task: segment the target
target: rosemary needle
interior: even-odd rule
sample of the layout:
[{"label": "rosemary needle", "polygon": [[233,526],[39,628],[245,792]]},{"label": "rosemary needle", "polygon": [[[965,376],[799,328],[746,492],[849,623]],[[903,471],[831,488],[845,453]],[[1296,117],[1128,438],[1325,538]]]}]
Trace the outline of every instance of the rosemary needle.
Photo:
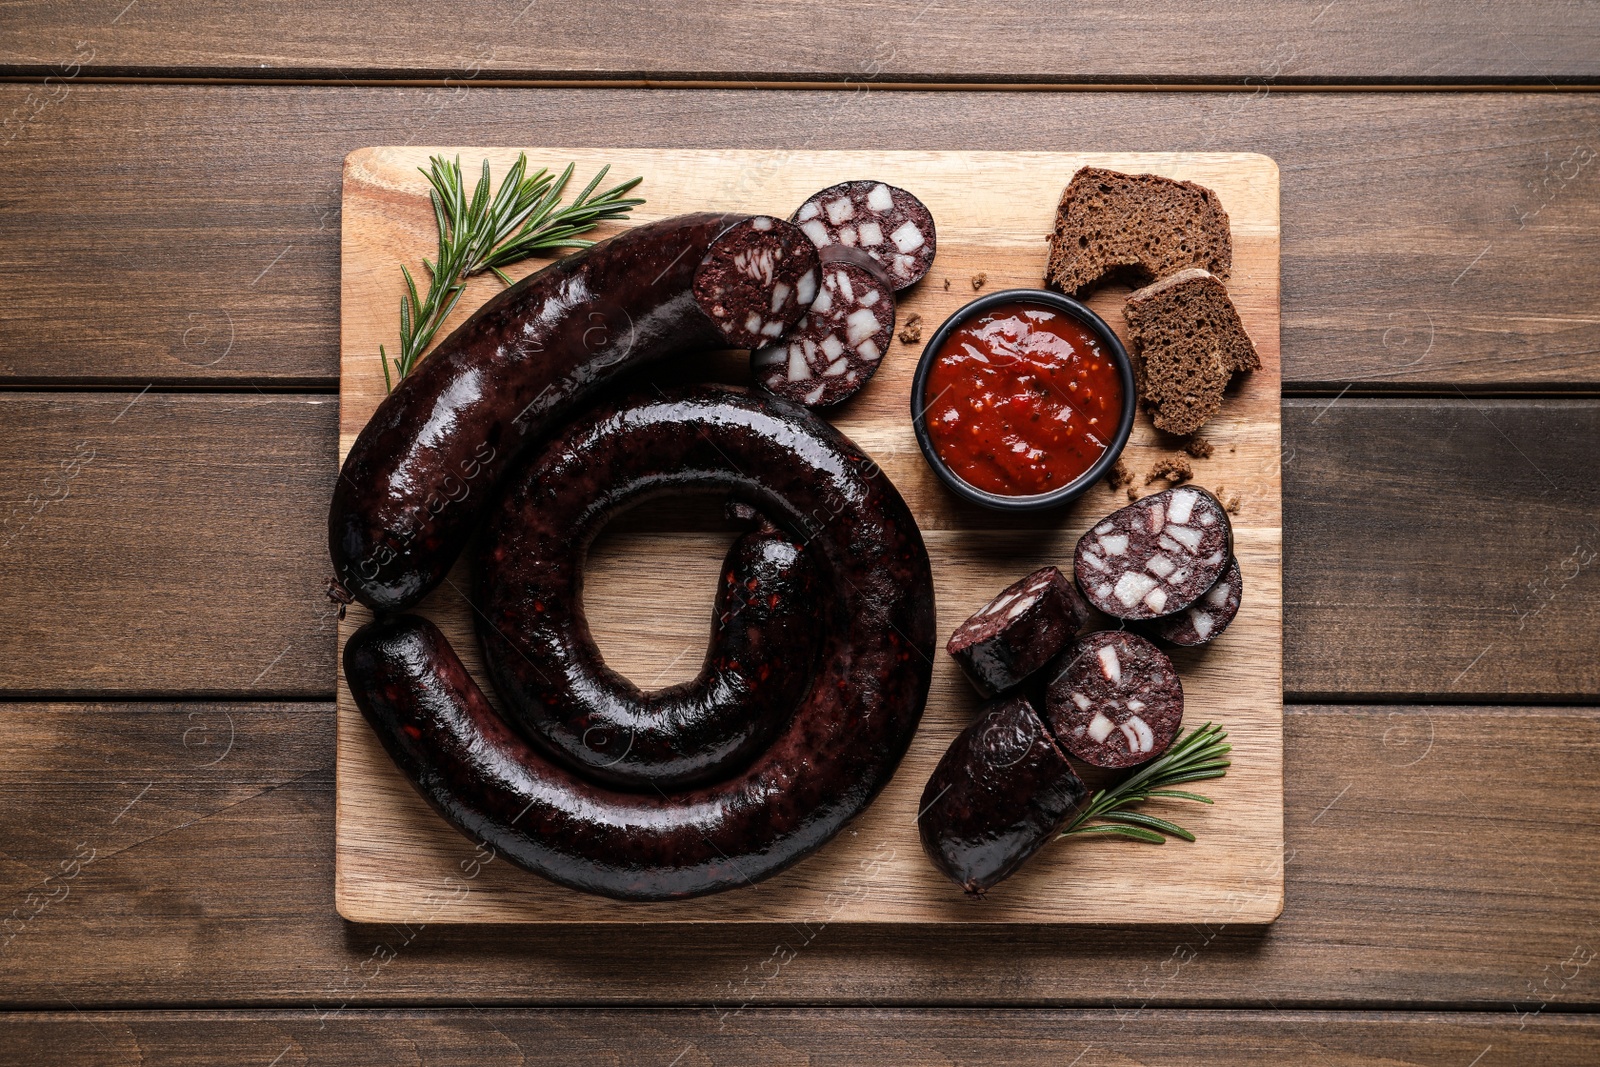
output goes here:
[{"label": "rosemary needle", "polygon": [[1212,805],[1210,797],[1170,787],[1190,782],[1223,777],[1231,763],[1225,758],[1231,750],[1225,730],[1209,722],[1176,741],[1168,752],[1113,788],[1097,791],[1061,833],[1062,837],[1093,834],[1121,836],[1153,844],[1164,844],[1168,835],[1192,842],[1195,835],[1171,821],[1125,809],[1153,798],[1180,799]]},{"label": "rosemary needle", "polygon": [[625,196],[643,180],[639,177],[596,193],[610,166],[603,167],[570,205],[560,205],[561,195],[575,168],[570,162],[558,177],[543,169],[528,175],[526,155],[521,154],[491,197],[490,163],[484,159],[479,179],[469,198],[459,157],[453,161],[431,156],[429,168],[421,171],[428,181],[438,232],[437,258],[421,262],[429,278],[424,296],[409,269],[401,266],[406,285],[400,308],[400,353],[393,358],[379,345],[387,389],[412,370],[459,299],[469,277],[489,270],[508,286],[512,282],[502,269],[532,256],[560,248],[588,247],[592,242],[578,237],[601,222],[622,218],[645,200]]}]

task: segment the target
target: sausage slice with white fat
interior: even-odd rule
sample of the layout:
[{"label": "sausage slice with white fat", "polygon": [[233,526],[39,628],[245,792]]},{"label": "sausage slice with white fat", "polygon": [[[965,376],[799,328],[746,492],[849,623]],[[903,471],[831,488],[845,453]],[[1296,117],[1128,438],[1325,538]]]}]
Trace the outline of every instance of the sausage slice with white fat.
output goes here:
[{"label": "sausage slice with white fat", "polygon": [[1065,651],[1045,696],[1045,719],[1058,740],[1071,754],[1098,767],[1117,768],[1133,766],[1161,756],[1172,743],[1182,723],[1183,688],[1171,660],[1148,640],[1124,631],[1103,631],[1088,635]]},{"label": "sausage slice with white fat", "polygon": [[947,651],[954,657],[977,689],[986,696],[1010,690],[1049,662],[1089,620],[1090,610],[1071,582],[1055,566],[1047,566],[1010,585],[958,627],[947,642]]},{"label": "sausage slice with white fat", "polygon": [[[709,316],[732,347],[755,349],[771,343],[796,326],[816,295],[820,260],[808,237],[790,223],[768,216],[756,216],[735,224],[717,237],[703,258],[693,278],[693,293],[702,310]],[[635,323],[637,329],[648,329],[649,323]]]},{"label": "sausage slice with white fat", "polygon": [[1153,620],[1141,627],[1147,632],[1174,645],[1188,647],[1204,645],[1218,637],[1234,619],[1242,602],[1243,582],[1238,562],[1234,557],[1221,578],[1203,595],[1189,607],[1177,613]]},{"label": "sausage slice with white fat", "polygon": [[909,287],[926,275],[936,252],[936,235],[932,214],[918,198],[905,190],[876,181],[860,180],[840,183],[812,195],[797,211],[792,219],[820,249],[836,245],[862,249],[882,266],[896,291]]},{"label": "sausage slice with white fat", "polygon": [[1146,497],[1106,517],[1080,538],[1075,552],[1075,577],[1087,600],[1106,614],[1126,620],[1141,621],[1174,614],[1190,606],[1216,584],[1232,557],[1232,533],[1226,510],[1211,494],[1196,486],[1183,485]]},{"label": "sausage slice with white fat", "polygon": [[876,372],[892,339],[896,319],[892,287],[876,262],[858,250],[835,246],[820,250],[822,281],[805,315],[779,342],[751,353],[751,368],[756,381],[769,392],[808,407],[824,407],[839,403],[861,389]]}]

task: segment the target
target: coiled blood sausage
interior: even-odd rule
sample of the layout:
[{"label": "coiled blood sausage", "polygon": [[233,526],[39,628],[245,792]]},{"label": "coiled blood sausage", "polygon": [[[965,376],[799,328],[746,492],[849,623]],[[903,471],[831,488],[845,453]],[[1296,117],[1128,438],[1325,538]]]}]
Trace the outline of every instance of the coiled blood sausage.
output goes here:
[{"label": "coiled blood sausage", "polygon": [[929,560],[914,519],[891,483],[850,440],[803,409],[785,402],[701,388],[634,398],[592,409],[559,435],[516,482],[486,538],[482,576],[485,650],[497,680],[514,694],[543,663],[557,668],[533,693],[567,701],[588,675],[559,649],[528,663],[516,649],[542,627],[536,618],[555,605],[562,620],[548,632],[581,647],[580,584],[569,547],[550,542],[539,510],[563,508],[580,532],[591,531],[617,510],[655,493],[693,487],[724,489],[796,538],[817,570],[819,645],[808,685],[781,726],[745,766],[692,789],[628,791],[597,781],[592,765],[546,731],[537,749],[497,716],[436,627],[415,616],[378,619],[351,636],[343,661],[357,704],[398,766],[442,816],[520,865],[569,887],[622,899],[663,901],[745,886],[780,871],[826,842],[869,804],[893,774],[917,727],[930,684],[934,635],[934,603]]},{"label": "coiled blood sausage", "polygon": [[508,465],[558,420],[628,370],[654,360],[703,349],[767,344],[792,328],[817,294],[818,252],[797,226],[766,216],[698,213],[638,226],[546,267],[497,295],[448,337],[389,394],[352,446],[336,485],[329,517],[330,553],[341,593],[379,610],[398,610],[415,603],[442,580],[477,525]]}]

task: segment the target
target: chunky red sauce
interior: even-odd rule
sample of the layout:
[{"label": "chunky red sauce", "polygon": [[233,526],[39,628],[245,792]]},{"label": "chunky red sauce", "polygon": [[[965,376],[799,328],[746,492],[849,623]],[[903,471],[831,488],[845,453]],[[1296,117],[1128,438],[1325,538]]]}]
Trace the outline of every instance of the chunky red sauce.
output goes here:
[{"label": "chunky red sauce", "polygon": [[1069,484],[1098,461],[1116,435],[1124,400],[1119,371],[1097,336],[1075,318],[1047,306],[1018,302],[1000,305],[965,322],[943,342],[925,386],[926,429],[938,455],[955,474],[975,488],[999,495],[1030,496],[1049,492]]}]

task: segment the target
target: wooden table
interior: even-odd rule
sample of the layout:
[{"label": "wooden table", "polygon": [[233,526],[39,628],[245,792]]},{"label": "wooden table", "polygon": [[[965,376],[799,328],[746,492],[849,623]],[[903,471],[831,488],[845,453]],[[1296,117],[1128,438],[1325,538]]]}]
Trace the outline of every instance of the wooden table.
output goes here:
[{"label": "wooden table", "polygon": [[[155,0],[13,5],[0,25],[1,91],[0,492],[4,492],[0,762],[0,1062],[9,1063],[1031,1063],[1593,1064],[1600,1055],[1600,793],[1600,653],[1600,295],[1600,8],[1570,4],[1187,3],[969,6],[898,0],[869,5],[632,3],[435,5],[410,0],[212,8]],[[913,929],[839,925],[808,939],[777,926],[377,927],[346,924],[333,911],[333,620],[322,531],[336,445],[339,162],[354,147],[411,143],[1125,151],[1254,151],[1274,156],[1282,173],[1287,906],[1272,927]]]}]

